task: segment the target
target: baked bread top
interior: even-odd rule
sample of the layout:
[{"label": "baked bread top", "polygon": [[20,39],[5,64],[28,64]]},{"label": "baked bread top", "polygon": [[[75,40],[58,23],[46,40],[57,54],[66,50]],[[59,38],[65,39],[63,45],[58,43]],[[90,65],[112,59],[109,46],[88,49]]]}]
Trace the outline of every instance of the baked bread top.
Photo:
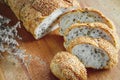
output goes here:
[{"label": "baked bread top", "polygon": [[40,12],[42,16],[47,16],[51,14],[52,12],[58,8],[65,7],[63,8],[67,7],[66,8],[71,6],[75,6],[79,7],[79,3],[75,0],[35,0],[32,5],[34,8]]}]

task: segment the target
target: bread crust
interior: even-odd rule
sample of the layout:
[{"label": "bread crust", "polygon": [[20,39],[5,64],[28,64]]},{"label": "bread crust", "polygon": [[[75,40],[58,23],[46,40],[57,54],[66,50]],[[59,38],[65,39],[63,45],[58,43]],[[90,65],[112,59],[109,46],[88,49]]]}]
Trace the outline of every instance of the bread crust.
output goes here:
[{"label": "bread crust", "polygon": [[32,5],[34,8],[40,12],[41,12],[42,16],[47,16],[51,14],[52,12],[58,8],[65,7],[63,8],[67,7],[74,6],[80,7],[78,2],[75,0],[34,0],[33,4]]},{"label": "bread crust", "polygon": [[18,19],[20,19],[20,12],[22,8],[23,7],[27,4],[32,4],[33,0],[6,0],[8,5],[9,5],[12,10]]},{"label": "bread crust", "polygon": [[[84,37],[86,36],[82,37],[78,37],[71,41],[71,42],[68,46],[67,48],[66,46],[66,50],[70,52],[71,54],[72,52],[72,48],[77,45],[80,44],[90,44],[105,51],[109,57],[108,65],[104,66],[103,69],[109,69],[116,65],[118,62],[118,56],[116,48],[109,42],[101,38],[100,39],[96,39],[88,37]],[[92,68],[91,66],[90,68]]]},{"label": "bread crust", "polygon": [[110,60],[107,66],[103,67],[106,69],[108,69],[114,67],[116,64],[117,66],[118,60],[118,52],[114,47],[112,44],[105,40],[100,38],[101,39],[95,39],[96,43],[98,43],[99,47],[104,50],[105,50],[105,51],[108,55],[110,58]]},{"label": "bread crust", "polygon": [[95,23],[76,23],[72,25],[68,28],[67,28],[65,32],[64,37],[65,42],[67,42],[66,36],[68,35],[71,30],[75,28],[84,27],[84,26],[90,28],[97,28],[101,29],[101,30],[106,32],[112,39],[113,40],[108,42],[111,42],[115,47],[115,48],[119,50],[119,43],[118,39],[119,41],[118,36],[115,31],[108,27],[106,24],[98,22],[93,22]]},{"label": "bread crust", "polygon": [[77,57],[67,52],[63,51],[62,52],[58,52],[54,57],[51,62],[50,67],[51,70],[54,75],[61,80],[69,80],[67,79],[72,80],[87,80],[87,75],[86,70],[84,66],[79,60]]},{"label": "bread crust", "polygon": [[[33,4],[32,5],[34,9],[38,10],[41,14],[43,16],[47,16],[51,13],[56,9],[59,7],[58,2],[57,0],[34,0]],[[48,5],[49,5],[49,6],[48,7]]]}]

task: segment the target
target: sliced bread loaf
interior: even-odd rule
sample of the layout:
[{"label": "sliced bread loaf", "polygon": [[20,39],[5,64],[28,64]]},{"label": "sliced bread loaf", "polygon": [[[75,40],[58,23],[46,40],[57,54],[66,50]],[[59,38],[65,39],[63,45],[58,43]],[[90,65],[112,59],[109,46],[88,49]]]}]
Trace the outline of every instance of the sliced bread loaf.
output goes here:
[{"label": "sliced bread loaf", "polygon": [[87,79],[87,75],[85,67],[79,60],[77,57],[67,52],[61,51],[63,52],[58,52],[54,57],[51,62],[50,67],[51,70],[54,75],[61,80],[86,80]]},{"label": "sliced bread loaf", "polygon": [[117,48],[118,48],[118,39],[115,37],[117,37],[117,33],[116,35],[115,32],[106,25],[102,23],[96,22],[94,23],[76,23],[72,25],[68,28],[66,29],[64,37],[65,43],[64,45],[67,46],[70,42],[71,40],[77,37],[84,36],[86,36],[94,38],[102,38],[110,42]]},{"label": "sliced bread loaf", "polygon": [[45,35],[52,30],[55,29],[53,25],[51,25],[55,22],[57,22],[57,18],[65,12],[69,11],[70,10],[65,8],[72,7],[75,5],[78,5],[79,8],[79,3],[77,3],[77,0],[69,0],[73,2],[70,2],[66,0],[5,0],[5,1],[10,7],[15,14],[18,18],[19,19],[23,22],[23,24],[27,30],[28,31],[32,33],[32,34],[35,38],[36,39],[42,38]]},{"label": "sliced bread loaf", "polygon": [[99,38],[101,39],[96,39],[88,37],[78,37],[74,39],[73,39],[66,49],[71,53],[77,56],[80,60],[87,68],[102,69],[107,69],[111,68],[118,63],[118,56],[117,52],[115,48],[111,43],[106,40]]},{"label": "sliced bread loaf", "polygon": [[45,35],[50,31],[51,27],[50,27],[53,23],[59,16],[60,15],[66,11],[70,9],[64,8],[60,8],[56,10],[51,14],[48,16],[42,16],[40,12],[35,10],[30,4],[26,4],[21,10],[20,15],[20,19],[22,20],[25,27],[29,32],[31,32],[36,39],[43,37]]},{"label": "sliced bread loaf", "polygon": [[107,25],[108,25],[108,27],[112,28],[110,29],[115,29],[115,28],[112,22],[107,18],[99,11],[92,9],[84,8],[86,9],[79,9],[67,12],[62,15],[59,20],[60,32],[61,35],[63,35],[65,31],[68,27],[71,27],[69,26],[77,22],[84,23],[99,22],[103,23]]}]

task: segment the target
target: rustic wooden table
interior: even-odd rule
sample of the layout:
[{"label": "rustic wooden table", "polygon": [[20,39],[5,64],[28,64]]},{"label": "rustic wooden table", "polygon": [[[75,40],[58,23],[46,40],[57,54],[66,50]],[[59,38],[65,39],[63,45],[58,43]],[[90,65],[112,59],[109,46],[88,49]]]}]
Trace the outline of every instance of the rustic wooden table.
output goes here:
[{"label": "rustic wooden table", "polygon": [[[19,61],[13,57],[12,59],[6,56],[5,59],[1,60],[0,61],[0,80],[59,80],[50,72],[49,65],[49,64],[54,55],[59,51],[61,51],[65,50],[63,46],[63,38],[58,35],[57,30],[53,32],[52,32],[43,38],[39,40],[35,40],[30,33],[29,33],[22,27],[23,28],[19,30],[19,34],[22,36],[23,40],[18,42],[20,43],[20,46],[24,49],[26,49],[27,53],[31,54],[34,56],[38,56],[39,58],[39,60],[36,60],[38,59],[32,61],[28,68],[28,71],[27,71],[23,65],[21,65]],[[119,35],[120,38],[120,0],[79,0],[81,7],[91,7],[99,10],[102,12],[109,18],[113,21],[116,26],[117,30],[117,32]],[[120,61],[119,63],[117,66],[110,70],[101,70],[99,71],[88,69],[88,80],[120,80]],[[8,6],[5,5],[0,3],[0,14],[1,14],[8,17],[8,18],[12,19],[12,22],[10,23],[15,23],[18,21],[14,14],[13,13]],[[118,59],[120,60],[120,58]],[[29,71],[29,73],[27,72]]]}]

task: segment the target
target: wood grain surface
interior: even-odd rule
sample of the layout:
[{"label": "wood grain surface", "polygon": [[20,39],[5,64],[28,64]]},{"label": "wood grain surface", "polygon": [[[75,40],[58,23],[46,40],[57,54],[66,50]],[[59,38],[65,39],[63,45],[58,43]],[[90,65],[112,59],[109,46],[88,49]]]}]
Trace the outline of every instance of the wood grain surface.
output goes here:
[{"label": "wood grain surface", "polygon": [[[15,60],[10,61],[12,60],[7,57],[3,60],[0,60],[0,80],[58,80],[50,71],[49,65],[51,60],[55,54],[59,51],[63,51],[65,50],[63,46],[63,37],[59,36],[57,30],[48,34],[48,35],[39,40],[35,40],[30,33],[25,30],[23,26],[21,27],[23,28],[19,29],[19,35],[22,36],[23,40],[21,41],[19,41],[21,47],[26,50],[26,52],[34,56],[35,56],[39,57],[39,61],[38,59],[32,60],[29,66],[28,67],[28,71],[26,71],[25,67],[15,58],[11,58]],[[117,29],[117,32],[120,38],[120,0],[78,0],[82,8],[83,7],[91,7],[100,10],[105,15],[113,21]],[[88,80],[120,80],[120,61],[119,63],[117,66],[110,70],[97,70],[88,69]],[[4,4],[0,3],[0,14],[5,16],[11,19],[12,20],[11,24],[15,24],[18,21],[14,14],[9,7]],[[120,56],[119,59],[120,60]],[[120,55],[120,52],[119,53]]]}]

